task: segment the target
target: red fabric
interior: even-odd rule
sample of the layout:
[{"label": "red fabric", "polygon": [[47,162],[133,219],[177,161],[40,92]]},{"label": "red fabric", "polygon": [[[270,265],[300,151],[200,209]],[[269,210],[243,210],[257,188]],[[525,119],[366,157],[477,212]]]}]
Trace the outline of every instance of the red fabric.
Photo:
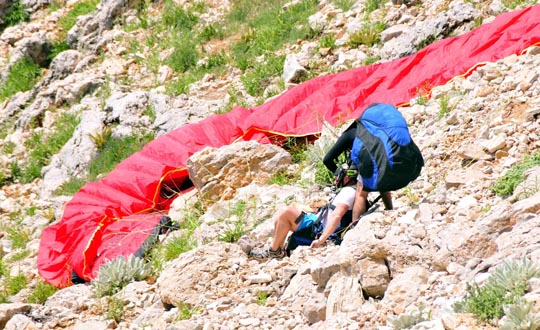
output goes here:
[{"label": "red fabric", "polygon": [[[413,55],[388,62],[361,67],[344,72],[322,76],[308,81],[253,109],[235,108],[229,113],[222,115],[214,115],[198,123],[186,125],[156,139],[118,165],[109,175],[98,182],[85,185],[66,206],[62,220],[44,229],[38,256],[38,270],[45,280],[58,287],[70,285],[71,269],[83,278],[90,281],[96,275],[92,273],[105,260],[96,253],[112,258],[116,255],[128,255],[135,252],[136,246],[124,245],[114,251],[102,251],[105,241],[103,231],[111,232],[116,219],[122,219],[137,214],[144,219],[144,214],[157,211],[166,212],[172,201],[159,194],[164,185],[180,187],[189,176],[185,167],[189,156],[207,146],[218,147],[240,140],[255,140],[265,143],[271,143],[275,137],[292,136],[318,136],[325,121],[336,126],[359,116],[368,105],[375,102],[391,103],[397,106],[405,104],[419,92],[426,93],[432,88],[445,83],[459,75],[465,75],[483,62],[492,62],[513,54],[518,54],[529,46],[540,43],[540,4],[525,9],[499,15],[492,23],[483,25],[467,34],[438,41]],[[144,237],[155,223],[151,221],[130,221]]]}]

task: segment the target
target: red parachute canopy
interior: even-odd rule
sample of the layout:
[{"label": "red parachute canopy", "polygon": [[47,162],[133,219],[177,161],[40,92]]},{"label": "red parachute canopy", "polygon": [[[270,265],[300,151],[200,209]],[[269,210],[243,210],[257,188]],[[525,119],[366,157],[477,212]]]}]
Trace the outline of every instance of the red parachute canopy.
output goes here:
[{"label": "red parachute canopy", "polygon": [[172,202],[171,191],[181,192],[192,186],[185,166],[189,157],[206,146],[219,147],[240,140],[256,140],[263,143],[271,143],[276,137],[297,136],[319,136],[324,121],[336,126],[359,116],[369,104],[377,102],[403,105],[420,92],[426,95],[433,87],[444,84],[454,77],[468,74],[484,62],[492,62],[513,54],[518,54],[528,47],[540,43],[540,4],[525,9],[499,15],[492,23],[485,24],[468,33],[436,42],[413,55],[392,61],[357,68],[344,72],[322,76],[303,83],[268,102],[252,109],[237,107],[227,114],[212,116],[198,123],[186,125],[156,139],[122,162],[106,177],[95,183],[88,183],[68,201],[61,221],[46,227],[41,240],[37,263],[39,272],[46,281],[58,287],[70,286],[72,272],[87,281],[96,277],[100,265],[119,256],[129,256],[139,250]]}]

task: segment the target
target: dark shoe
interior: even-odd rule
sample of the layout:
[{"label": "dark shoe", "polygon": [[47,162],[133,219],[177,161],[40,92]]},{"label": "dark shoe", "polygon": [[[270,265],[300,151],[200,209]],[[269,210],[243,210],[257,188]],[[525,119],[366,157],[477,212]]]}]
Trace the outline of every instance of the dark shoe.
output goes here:
[{"label": "dark shoe", "polygon": [[256,259],[260,259],[262,260],[270,258],[278,258],[278,259],[282,258],[286,256],[286,251],[281,248],[277,248],[279,249],[275,251],[270,248],[263,248],[261,249],[254,249],[250,251],[249,256],[254,258]]}]

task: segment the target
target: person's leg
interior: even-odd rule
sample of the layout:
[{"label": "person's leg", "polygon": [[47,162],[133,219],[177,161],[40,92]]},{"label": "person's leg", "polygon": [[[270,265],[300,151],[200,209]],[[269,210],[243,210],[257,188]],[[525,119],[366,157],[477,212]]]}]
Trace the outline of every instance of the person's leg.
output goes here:
[{"label": "person's leg", "polygon": [[276,251],[278,248],[283,247],[289,231],[295,231],[298,227],[299,224],[295,222],[301,214],[301,210],[293,206],[289,206],[284,209],[278,212],[274,218],[274,233],[272,242],[271,247],[272,250]]},{"label": "person's leg", "polygon": [[385,192],[381,192],[382,199],[386,210],[391,210],[393,209],[393,205],[392,201],[391,192],[389,191]]}]

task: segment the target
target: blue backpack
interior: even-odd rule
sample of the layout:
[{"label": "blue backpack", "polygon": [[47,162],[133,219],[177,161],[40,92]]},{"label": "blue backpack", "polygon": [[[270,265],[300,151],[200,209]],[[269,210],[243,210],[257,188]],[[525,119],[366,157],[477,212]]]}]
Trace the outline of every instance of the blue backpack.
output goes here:
[{"label": "blue backpack", "polygon": [[397,108],[390,104],[375,103],[369,106],[357,120],[356,134],[353,144],[350,157],[357,167],[362,179],[365,191],[394,191],[406,186],[418,177],[424,164],[423,158],[419,149],[411,138],[406,121]]}]

